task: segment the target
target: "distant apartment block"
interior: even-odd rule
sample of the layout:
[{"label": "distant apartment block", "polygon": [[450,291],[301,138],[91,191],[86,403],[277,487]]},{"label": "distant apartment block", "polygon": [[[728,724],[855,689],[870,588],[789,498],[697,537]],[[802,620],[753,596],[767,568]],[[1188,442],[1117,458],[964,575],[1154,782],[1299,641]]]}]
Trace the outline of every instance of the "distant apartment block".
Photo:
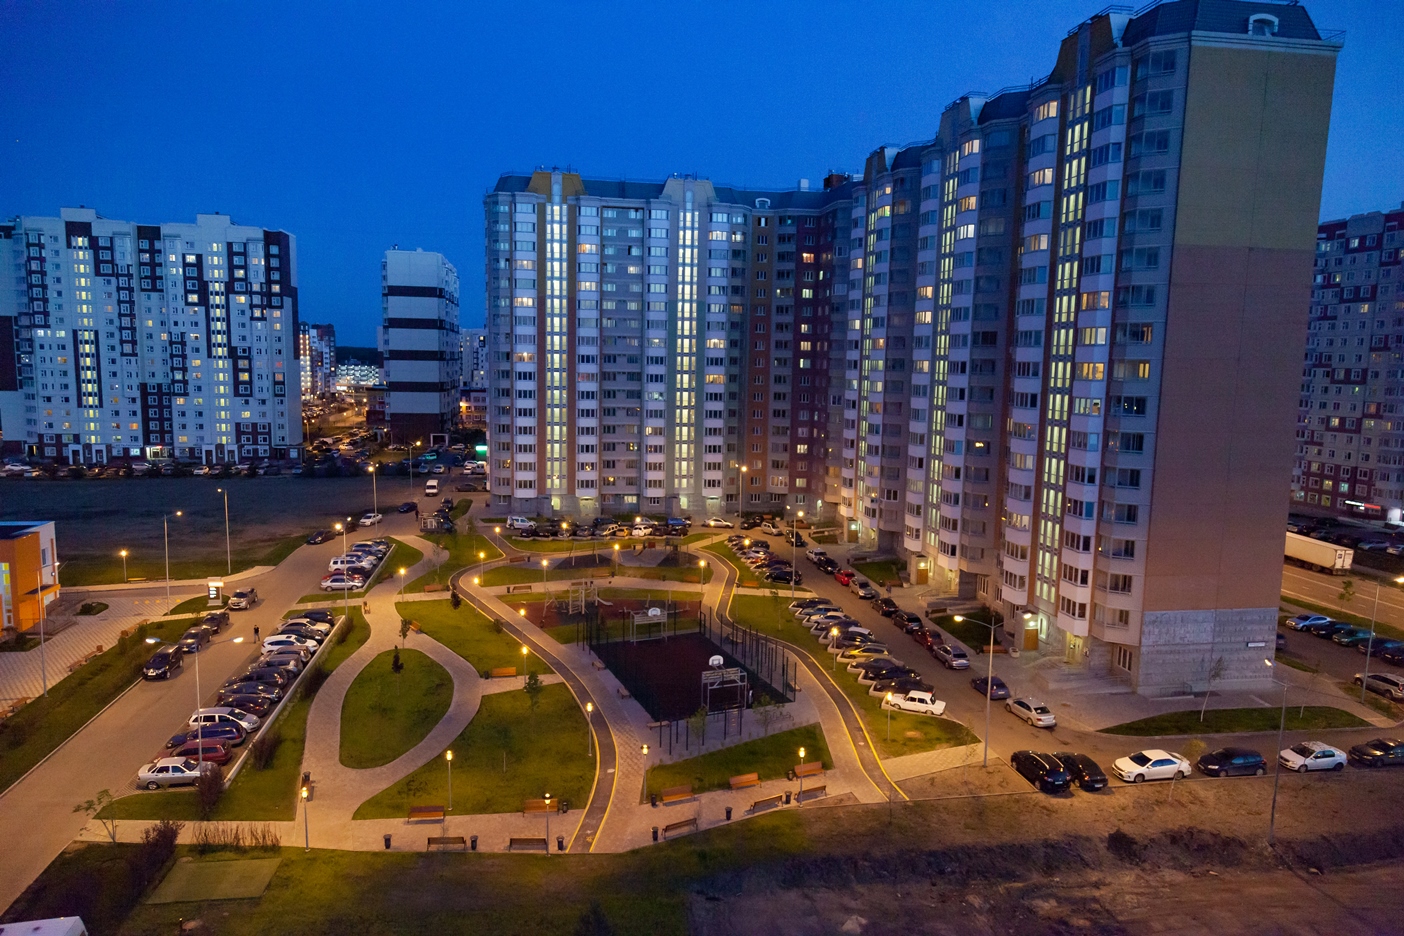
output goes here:
[{"label": "distant apartment block", "polygon": [[195,223],[148,225],[102,218],[91,208],[64,208],[60,217],[19,217],[0,225],[0,430],[3,451],[74,464],[102,463],[118,457],[175,458],[211,463],[254,457],[297,458],[302,450],[296,240],[285,232],[238,225],[222,214],[197,214]]},{"label": "distant apartment block", "polygon": [[306,323],[299,323],[299,359],[301,366],[301,384],[303,396],[316,398],[334,392],[337,372],[335,330],[331,324],[322,325]]},{"label": "distant apartment block", "polygon": [[342,347],[337,349],[337,363],[335,384],[338,391],[345,391],[349,389],[379,386],[383,386],[384,374],[381,362],[381,352],[374,348],[358,348]]},{"label": "distant apartment block", "polygon": [[386,389],[386,416],[392,442],[428,442],[431,434],[447,432],[454,424],[458,411],[458,391],[462,361],[459,333],[459,284],[456,270],[441,253],[392,249],[386,252],[382,265],[383,320],[380,335]]},{"label": "distant apartment block", "polygon": [[463,329],[459,335],[462,349],[462,368],[460,378],[461,386],[468,388],[485,388],[487,384],[487,376],[489,355],[486,329]]},{"label": "distant apartment block", "polygon": [[1401,251],[1404,247],[1404,207],[1367,213],[1319,225],[1297,433],[1297,456],[1292,489],[1294,506],[1311,512],[1400,522],[1404,517],[1404,351],[1404,284],[1401,280]]},{"label": "distant apartment block", "polygon": [[55,526],[52,521],[0,522],[0,634],[19,633],[36,630],[45,610],[59,595],[58,570],[60,565],[56,553]]},{"label": "distant apartment block", "polygon": [[1301,5],[1227,0],[1172,0],[1131,13],[1108,10],[1078,25],[1062,40],[1052,73],[1028,87],[961,97],[946,108],[931,142],[871,153],[860,178],[830,177],[820,191],[744,192],[681,175],[660,183],[595,181],[559,170],[504,176],[486,197],[491,478],[495,502],[514,511],[570,513],[834,513],[846,539],[905,560],[912,583],[983,601],[1002,613],[1005,643],[1060,657],[1069,677],[1114,676],[1151,695],[1219,687],[1264,685],[1275,628],[1299,383],[1338,36],[1322,36]]}]

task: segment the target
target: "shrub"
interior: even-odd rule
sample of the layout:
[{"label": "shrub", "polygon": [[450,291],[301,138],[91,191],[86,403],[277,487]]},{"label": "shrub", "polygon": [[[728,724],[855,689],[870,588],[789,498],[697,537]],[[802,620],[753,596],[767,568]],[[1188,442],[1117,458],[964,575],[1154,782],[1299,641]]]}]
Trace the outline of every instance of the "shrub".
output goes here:
[{"label": "shrub", "polygon": [[143,829],[141,844],[138,850],[128,857],[134,876],[140,887],[144,888],[154,880],[172,857],[180,834],[185,824],[167,819],[164,819]]},{"label": "shrub", "polygon": [[281,736],[279,728],[275,726],[270,728],[256,739],[250,749],[250,760],[253,768],[257,770],[264,770],[271,764],[281,740]]},{"label": "shrub", "polygon": [[1116,829],[1107,835],[1107,848],[1110,853],[1123,861],[1133,862],[1140,861],[1141,845],[1134,837],[1120,829]]},{"label": "shrub", "polygon": [[196,788],[199,804],[202,819],[208,819],[217,807],[224,790],[224,780],[222,770],[216,765],[210,765],[200,776],[196,783]]},{"label": "shrub", "polygon": [[329,677],[329,673],[322,665],[318,665],[313,669],[305,674],[300,684],[300,690],[302,698],[310,698],[316,694]]}]

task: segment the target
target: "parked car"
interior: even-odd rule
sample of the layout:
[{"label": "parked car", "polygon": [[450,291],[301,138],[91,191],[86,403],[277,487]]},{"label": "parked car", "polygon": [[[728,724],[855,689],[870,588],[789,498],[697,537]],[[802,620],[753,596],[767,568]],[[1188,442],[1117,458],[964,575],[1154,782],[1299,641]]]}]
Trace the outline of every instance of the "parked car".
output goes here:
[{"label": "parked car", "polygon": [[201,740],[221,742],[231,747],[236,747],[243,743],[247,736],[247,731],[240,725],[232,722],[213,725],[205,725],[180,732],[170,738],[164,746],[169,749],[175,749],[192,740]]},{"label": "parked car", "polygon": [[1284,625],[1290,629],[1301,631],[1312,625],[1322,624],[1326,624],[1330,622],[1329,618],[1323,615],[1313,614],[1301,614],[1288,619]]},{"label": "parked car", "polygon": [[295,627],[306,629],[314,633],[319,643],[327,637],[333,629],[334,625],[320,619],[305,617],[300,615],[284,621],[281,626],[279,632],[286,628]]},{"label": "parked car", "polygon": [[306,638],[293,635],[273,635],[263,640],[262,647],[263,652],[287,649],[295,649],[300,650],[310,655],[316,652],[318,645],[315,641]]},{"label": "parked car", "polygon": [[864,661],[880,657],[890,656],[890,651],[885,645],[873,643],[855,646],[844,649],[838,653],[839,661],[844,664],[848,664],[858,661]]},{"label": "parked car", "polygon": [[1346,623],[1332,620],[1324,624],[1317,624],[1304,628],[1305,632],[1322,639],[1333,639],[1337,633],[1348,630],[1353,630],[1354,626]]},{"label": "parked car", "polygon": [[895,602],[891,598],[883,597],[878,597],[871,600],[872,607],[880,614],[885,617],[890,617],[899,609]]},{"label": "parked car", "polygon": [[961,649],[942,643],[933,645],[930,649],[932,656],[940,662],[948,669],[956,670],[969,668],[970,662],[967,654]]},{"label": "parked car", "polygon": [[1404,644],[1396,647],[1389,647],[1383,650],[1379,651],[1378,656],[1385,662],[1395,666],[1404,666]]},{"label": "parked car", "polygon": [[870,695],[881,698],[885,697],[888,692],[897,693],[904,693],[915,691],[934,692],[934,686],[922,680],[920,676],[902,676],[897,678],[880,680],[872,684],[869,690]]},{"label": "parked car", "polygon": [[1320,770],[1340,771],[1344,769],[1347,759],[1346,752],[1322,742],[1314,741],[1304,741],[1279,752],[1279,762],[1284,768],[1302,773]]},{"label": "parked car", "polygon": [[156,679],[168,679],[178,670],[183,669],[183,662],[184,650],[178,645],[170,645],[158,649],[147,662],[142,669],[142,678],[147,680]]},{"label": "parked car", "polygon": [[196,783],[202,771],[219,770],[218,764],[209,763],[201,764],[188,757],[168,757],[159,759],[141,768],[138,773],[138,784],[149,790],[156,790],[171,786]]},{"label": "parked car", "polygon": [[227,764],[232,758],[232,753],[226,743],[209,739],[202,741],[192,740],[171,751],[171,757],[194,759],[199,762],[205,762],[220,765]]},{"label": "parked car", "polygon": [[1364,684],[1366,689],[1397,702],[1404,702],[1404,677],[1386,673],[1370,673],[1367,679],[1363,673],[1356,673],[1351,680],[1357,686]]},{"label": "parked car", "polygon": [[774,569],[764,575],[764,580],[772,583],[800,585],[803,581],[803,575],[797,571],[784,569]]},{"label": "parked car", "polygon": [[706,520],[704,525],[711,528],[724,528],[729,529],[733,527],[732,522],[720,517],[711,517]]},{"label": "parked car", "polygon": [[841,585],[848,586],[853,580],[857,576],[856,572],[850,569],[842,569],[833,573],[835,580]]},{"label": "parked car", "polygon": [[355,591],[364,588],[365,580],[363,576],[335,573],[325,577],[320,581],[319,586],[323,591]]},{"label": "parked car", "polygon": [[944,714],[946,703],[933,697],[929,691],[913,690],[905,693],[893,693],[885,697],[881,707],[893,710],[935,716],[940,716]]},{"label": "parked car", "polygon": [[381,523],[383,519],[383,515],[375,512],[369,512],[362,515],[358,522],[360,527],[369,527],[377,525]]},{"label": "parked car", "polygon": [[1181,779],[1190,773],[1191,765],[1182,755],[1158,749],[1146,749],[1116,760],[1113,765],[1113,772],[1125,782],[1138,783],[1148,780]]},{"label": "parked car", "polygon": [[200,624],[211,627],[213,631],[217,632],[229,626],[231,619],[228,611],[224,610],[206,612],[201,619]]},{"label": "parked car", "polygon": [[998,700],[1009,699],[1011,694],[1008,688],[999,676],[992,677],[980,676],[971,680],[971,686],[978,692],[992,700]]},{"label": "parked car", "polygon": [[761,520],[751,517],[745,517],[738,522],[738,529],[745,530],[753,529],[761,525]]},{"label": "parked car", "polygon": [[1074,782],[1085,791],[1095,792],[1104,788],[1107,784],[1107,777],[1098,764],[1091,758],[1085,754],[1070,752],[1055,752],[1052,756],[1068,773]]},{"label": "parked car", "polygon": [[246,731],[252,731],[257,729],[261,723],[258,717],[234,707],[216,706],[196,710],[188,720],[188,724],[191,728],[232,723],[240,726]]},{"label": "parked car", "polygon": [[241,680],[231,679],[221,687],[220,694],[262,696],[275,701],[281,700],[283,694],[282,689],[277,685],[273,683],[254,680]]},{"label": "parked car", "polygon": [[257,589],[251,588],[235,591],[229,599],[227,606],[229,610],[247,610],[253,607],[258,601]]},{"label": "parked car", "polygon": [[827,603],[826,599],[815,597],[809,597],[807,598],[797,599],[789,603],[788,608],[793,612],[797,613],[804,609]]},{"label": "parked car", "polygon": [[212,640],[213,630],[205,625],[197,625],[187,629],[177,644],[184,653],[197,653]]},{"label": "parked car", "polygon": [[288,623],[280,627],[277,632],[278,635],[292,635],[305,638],[319,644],[325,640],[326,634],[312,626]]},{"label": "parked car", "polygon": [[911,634],[918,628],[924,627],[921,618],[916,613],[899,609],[892,613],[891,617],[894,624],[903,628],[904,632]]},{"label": "parked car", "polygon": [[870,600],[877,597],[877,592],[868,581],[860,578],[854,578],[848,585],[850,591],[863,600]]},{"label": "parked car", "polygon": [[830,575],[836,572],[839,568],[839,563],[830,557],[825,556],[815,562],[816,567],[821,573]]},{"label": "parked car", "polygon": [[1013,752],[1010,758],[1010,765],[1023,777],[1038,789],[1049,794],[1067,793],[1071,788],[1072,778],[1059,761],[1051,755],[1027,750]]},{"label": "parked car", "polygon": [[903,629],[918,644],[930,650],[934,644],[938,644],[943,642],[940,634],[930,631],[921,623],[914,626],[910,625]]},{"label": "parked car", "polygon": [[1404,740],[1377,738],[1365,743],[1356,745],[1349,749],[1348,760],[1352,763],[1369,767],[1404,766]]},{"label": "parked car", "polygon": [[807,550],[805,553],[806,558],[812,562],[817,562],[819,559],[828,557],[824,549],[818,547],[814,547]]},{"label": "parked car", "polygon": [[307,538],[306,543],[309,545],[316,545],[328,542],[335,536],[331,530],[319,530],[314,532]]},{"label": "parked car", "polygon": [[1365,628],[1354,627],[1337,631],[1332,637],[1333,642],[1346,647],[1363,647],[1374,638],[1373,632]]},{"label": "parked car", "polygon": [[1356,648],[1360,653],[1373,657],[1382,656],[1388,651],[1397,650],[1404,647],[1404,641],[1381,638],[1377,633],[1373,642],[1368,641],[1358,644]]},{"label": "parked car", "polygon": [[285,691],[292,683],[295,675],[284,668],[267,666],[255,665],[232,677],[232,682],[257,682],[275,686]]},{"label": "parked car", "polygon": [[300,613],[298,618],[321,622],[325,623],[329,628],[334,627],[336,618],[330,609],[308,609]]},{"label": "parked car", "polygon": [[303,669],[307,661],[306,657],[300,650],[276,651],[275,652],[263,653],[258,662],[258,667],[274,667],[286,670],[294,676]]},{"label": "parked car", "polygon": [[244,712],[261,719],[267,717],[277,703],[266,696],[259,694],[228,694],[224,692],[220,692],[217,697],[218,704],[232,708],[236,708]]},{"label": "parked car", "polygon": [[1019,697],[1006,702],[1005,707],[1006,711],[1019,717],[1033,727],[1050,728],[1056,727],[1056,717],[1048,706],[1030,697]]},{"label": "parked car", "polygon": [[1249,776],[1263,776],[1266,772],[1265,759],[1259,752],[1240,747],[1224,747],[1204,754],[1198,759],[1196,766],[1204,775],[1212,777]]}]

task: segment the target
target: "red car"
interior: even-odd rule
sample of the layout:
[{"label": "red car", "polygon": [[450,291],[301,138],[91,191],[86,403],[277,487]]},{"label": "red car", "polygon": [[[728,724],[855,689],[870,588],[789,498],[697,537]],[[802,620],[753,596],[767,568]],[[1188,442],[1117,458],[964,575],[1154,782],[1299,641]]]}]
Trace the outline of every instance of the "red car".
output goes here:
[{"label": "red car", "polygon": [[201,760],[219,765],[227,764],[231,760],[232,755],[228,747],[222,742],[208,740],[203,742],[203,752],[201,753],[202,742],[196,741],[191,741],[174,749],[168,756],[175,757],[184,757]]},{"label": "red car", "polygon": [[851,569],[842,569],[834,573],[834,577],[837,582],[844,586],[848,586],[857,575],[855,571]]}]

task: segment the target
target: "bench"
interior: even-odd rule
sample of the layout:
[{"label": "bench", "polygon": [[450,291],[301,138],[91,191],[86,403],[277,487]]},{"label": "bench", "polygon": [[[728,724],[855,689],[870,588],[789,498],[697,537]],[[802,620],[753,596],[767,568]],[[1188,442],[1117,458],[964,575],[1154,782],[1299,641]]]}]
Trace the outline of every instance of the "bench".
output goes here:
[{"label": "bench", "polygon": [[826,796],[826,784],[821,784],[810,788],[806,788],[801,795],[797,796],[797,800],[804,800]]},{"label": "bench", "polygon": [[663,827],[663,837],[666,841],[670,834],[687,830],[695,832],[699,829],[696,817],[682,820],[668,824]]},{"label": "bench", "polygon": [[499,667],[489,670],[489,678],[511,678],[517,676],[517,671],[515,667]]},{"label": "bench", "polygon": [[437,592],[446,590],[449,586],[442,584],[432,583],[424,586],[423,591],[427,593],[432,592]]},{"label": "bench", "polygon": [[628,689],[621,686],[617,689],[618,694],[621,699],[628,699],[632,698],[631,694]]},{"label": "bench", "polygon": [[409,812],[408,821],[414,821],[429,820],[442,821],[445,817],[445,808],[440,805],[427,805],[423,806],[411,806]]},{"label": "bench", "polygon": [[508,585],[505,593],[510,594],[521,592],[529,592],[533,590],[532,585],[528,584],[522,584],[518,585]]},{"label": "bench", "polygon": [[749,773],[731,777],[729,781],[731,791],[735,790],[747,788],[760,785],[760,781],[758,773]]},{"label": "bench", "polygon": [[793,772],[796,778],[803,777],[816,776],[822,774],[824,769],[822,763],[817,761],[797,765],[793,768]]},{"label": "bench", "polygon": [[673,787],[666,788],[661,791],[660,799],[662,803],[667,804],[684,801],[692,799],[694,794],[690,785],[682,785]]},{"label": "bench", "polygon": [[545,853],[549,853],[548,839],[544,837],[509,837],[508,851],[539,851]]},{"label": "bench", "polygon": [[767,797],[754,801],[750,809],[753,814],[769,808],[782,806],[784,802],[784,793]]},{"label": "bench", "polygon": [[465,836],[440,836],[440,837],[427,837],[426,852],[434,847],[450,847],[455,846],[459,847],[463,850],[467,851],[467,844]]},{"label": "bench", "polygon": [[598,660],[592,660],[592,666],[597,670],[603,671],[606,668],[604,663]]},{"label": "bench", "polygon": [[524,563],[530,561],[531,557],[526,555],[518,556],[509,557],[507,561],[510,563]]},{"label": "bench", "polygon": [[525,814],[538,813],[547,813],[555,811],[556,807],[543,798],[524,800],[522,811]]}]

